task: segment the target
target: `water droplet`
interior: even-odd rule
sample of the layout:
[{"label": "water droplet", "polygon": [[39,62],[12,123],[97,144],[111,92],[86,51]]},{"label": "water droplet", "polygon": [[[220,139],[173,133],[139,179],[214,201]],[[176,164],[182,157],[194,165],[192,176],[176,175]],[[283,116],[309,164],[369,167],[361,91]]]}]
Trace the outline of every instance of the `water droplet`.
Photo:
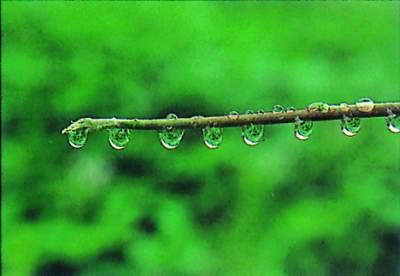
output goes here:
[{"label": "water droplet", "polygon": [[347,103],[340,103],[339,107],[342,112],[348,112],[350,109]]},{"label": "water droplet", "polygon": [[361,123],[360,118],[356,117],[351,117],[344,115],[342,120],[341,121],[341,127],[342,133],[349,137],[352,137],[356,135],[359,131],[361,127]]},{"label": "water droplet", "polygon": [[286,112],[292,112],[296,111],[295,107],[291,106],[289,106],[288,108],[287,106]]},{"label": "water droplet", "polygon": [[228,116],[228,118],[236,120],[238,119],[240,115],[239,114],[237,111],[231,111]]},{"label": "water droplet", "polygon": [[85,144],[87,140],[88,134],[88,129],[80,129],[82,130],[73,131],[69,132],[69,144],[74,148],[78,149],[82,148]]},{"label": "water droplet", "polygon": [[[177,115],[173,113],[169,113],[166,117],[166,119],[171,120],[175,120],[179,117]],[[174,128],[171,126],[167,126],[168,131],[169,130],[171,130]]]},{"label": "water droplet", "polygon": [[282,115],[279,116],[279,120],[285,119],[284,118],[283,112],[284,113],[286,111],[284,107],[285,106],[279,105],[274,105],[272,111],[273,113],[278,114],[282,114]]},{"label": "water droplet", "polygon": [[295,128],[295,137],[299,139],[300,140],[308,140],[312,132],[312,130],[313,122],[310,120],[305,121],[300,119],[299,117],[296,117],[294,126]]},{"label": "water droplet", "polygon": [[371,112],[373,110],[374,106],[374,102],[369,98],[359,98],[361,99],[357,100],[356,105],[357,109],[361,112]]},{"label": "water droplet", "polygon": [[129,129],[115,128],[117,129],[110,129],[109,132],[109,142],[112,147],[113,148],[117,150],[121,150],[125,148],[127,145],[129,141],[129,136],[130,132]]},{"label": "water droplet", "polygon": [[400,115],[389,112],[392,114],[390,114],[385,118],[386,120],[387,126],[389,131],[390,131],[393,133],[400,133]]},{"label": "water droplet", "polygon": [[[175,128],[170,126],[169,126],[159,131],[159,133],[160,141],[163,147],[167,149],[176,149],[179,145],[182,139],[184,134],[184,130]],[[178,118],[179,117],[175,114],[171,113],[167,115],[167,119],[170,119],[174,120]]]},{"label": "water droplet", "polygon": [[[254,146],[263,141],[264,135],[264,125],[249,123],[251,124],[245,125],[242,128],[242,137],[245,143],[246,144],[250,146]],[[248,113],[246,114],[254,114],[254,112],[250,110],[246,112]]]},{"label": "water droplet", "polygon": [[318,111],[323,113],[327,113],[329,110],[329,105],[325,103],[321,102],[317,102],[310,104],[307,108],[309,112],[313,112]]},{"label": "water droplet", "polygon": [[274,113],[281,113],[285,112],[285,108],[281,105],[274,105],[272,111]]},{"label": "water droplet", "polygon": [[223,128],[206,126],[208,127],[202,129],[203,135],[203,140],[206,146],[211,149],[215,149],[219,147],[222,142],[222,140]]}]

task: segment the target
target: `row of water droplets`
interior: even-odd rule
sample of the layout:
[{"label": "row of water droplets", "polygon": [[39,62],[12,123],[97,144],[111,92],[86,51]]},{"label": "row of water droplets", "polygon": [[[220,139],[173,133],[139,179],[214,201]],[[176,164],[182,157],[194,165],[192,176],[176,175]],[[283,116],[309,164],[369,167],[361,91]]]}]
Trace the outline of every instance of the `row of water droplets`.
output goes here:
[{"label": "row of water droplets", "polygon": [[[344,115],[340,122],[341,129],[342,133],[349,137],[355,136],[359,131],[361,127],[361,122],[360,118],[349,115]],[[300,140],[308,140],[312,132],[313,121],[309,120],[303,121],[298,117],[296,117],[295,122],[295,136]],[[374,103],[371,99],[367,98],[360,98],[356,103],[357,110],[363,112],[371,112],[374,107]],[[312,113],[313,112],[318,111],[322,113],[326,113],[329,112],[330,108],[328,104],[321,102],[311,103],[307,108],[307,110]],[[344,112],[349,112],[350,109],[347,103],[342,103],[339,105],[339,109]]]},{"label": "row of water droplets", "polygon": [[[341,130],[343,134],[349,137],[353,137],[360,131],[361,127],[361,122],[360,118],[353,116],[350,112],[350,115],[344,115],[340,122]],[[311,136],[313,121],[304,121],[297,117],[295,121],[295,135],[298,139],[303,140],[307,140]],[[400,117],[398,114],[394,114],[391,110],[388,110],[388,115],[385,119],[389,131],[393,133],[400,133]],[[374,107],[374,103],[371,99],[367,98],[361,98],[356,102],[356,106],[358,111],[367,113],[372,111]],[[329,112],[329,105],[324,103],[319,102],[308,105],[308,112],[318,111],[324,113]],[[339,106],[340,110],[344,112],[349,112],[350,109],[347,103],[341,103]]]},{"label": "row of water droplets", "polygon": [[[112,147],[117,150],[121,150],[123,149],[128,145],[129,141],[129,137],[130,131],[129,129],[120,128],[116,128],[114,129],[110,129],[109,132],[109,137],[108,139],[111,146]],[[88,138],[88,129],[79,129],[81,130],[71,131],[69,134],[69,144],[74,148],[79,149],[83,147],[86,143]]]},{"label": "row of water droplets", "polygon": [[[184,134],[184,130],[170,126],[168,126],[158,131],[160,142],[163,147],[167,149],[176,149],[182,141]],[[264,140],[264,125],[259,124],[250,123],[242,126],[242,138],[244,143],[250,146],[255,146]],[[209,149],[216,149],[222,144],[223,128],[209,125],[202,129],[203,142]],[[112,147],[117,150],[123,150],[129,143],[130,130],[122,128],[109,129],[109,142]],[[353,137],[360,131],[361,125],[361,121],[359,117],[354,117],[351,115],[344,115],[340,122],[341,129],[342,133],[349,137]],[[313,121],[309,120],[303,120],[296,116],[294,124],[294,136],[300,140],[308,140],[312,134]],[[88,135],[88,128],[69,132],[69,144],[74,148],[81,148],[85,145]],[[385,120],[389,131],[393,133],[400,133],[400,115],[388,110],[388,115]],[[370,112],[374,109],[374,104],[372,100],[368,98],[361,98],[356,103],[357,109],[361,112]],[[320,102],[310,104],[307,108],[309,112],[318,111],[324,113],[329,112],[329,104]],[[283,120],[285,112],[294,112],[296,108],[290,107],[286,108],[281,105],[275,105],[272,110],[273,113],[283,115],[278,119]],[[233,110],[227,117],[234,120],[239,118],[240,114]],[[341,103],[339,107],[341,111],[348,112],[350,107],[345,103]],[[167,120],[175,120],[179,118],[176,114],[171,113],[166,116]],[[248,110],[245,114],[255,114],[253,110]],[[202,118],[202,116],[196,116],[194,119]],[[259,110],[259,114],[265,111]]]},{"label": "row of water droplets", "polygon": [[[158,131],[161,145],[167,149],[176,149],[179,145],[184,135],[184,130],[170,126],[168,126]],[[242,127],[242,137],[244,142],[248,145],[254,146],[264,140],[264,125],[258,125],[250,123]],[[203,141],[206,146],[211,149],[216,149],[222,144],[223,128],[213,126],[209,125],[202,129]],[[129,129],[119,128],[112,129],[109,129],[109,142],[112,147],[117,150],[121,150],[125,148],[129,142],[129,137],[130,133]],[[88,135],[88,129],[80,129],[82,130],[72,131],[69,134],[69,144],[74,148],[82,148],[86,143]],[[166,116],[167,120],[175,120],[179,118],[176,114],[171,113]],[[232,112],[228,115],[230,118],[235,117],[239,117],[239,113],[235,112]],[[246,114],[255,114],[250,109]]]}]

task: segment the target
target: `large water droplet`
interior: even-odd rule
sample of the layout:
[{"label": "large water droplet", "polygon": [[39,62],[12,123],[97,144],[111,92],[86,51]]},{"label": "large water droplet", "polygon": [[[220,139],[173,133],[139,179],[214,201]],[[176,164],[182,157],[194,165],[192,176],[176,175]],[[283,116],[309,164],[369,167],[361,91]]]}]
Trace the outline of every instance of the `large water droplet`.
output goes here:
[{"label": "large water droplet", "polygon": [[349,137],[352,137],[356,135],[359,131],[361,127],[361,123],[360,118],[356,117],[349,117],[345,115],[344,115],[342,120],[341,121],[341,127],[342,133]]},{"label": "large water droplet", "polygon": [[284,115],[282,114],[287,110],[285,110],[284,106],[280,105],[274,105],[272,111],[273,113],[277,114],[281,114],[278,118],[280,119],[278,120],[280,120],[284,119]]},{"label": "large water droplet", "polygon": [[313,112],[318,111],[323,113],[327,113],[329,110],[329,105],[325,103],[321,102],[317,102],[310,104],[307,108],[309,112]]},{"label": "large water droplet", "polygon": [[[179,145],[182,139],[184,134],[184,130],[175,128],[170,126],[167,127],[159,131],[159,133],[160,141],[163,147],[167,149],[176,149]],[[179,117],[175,114],[172,113],[167,115],[167,119],[171,119],[174,120],[178,118]]]},{"label": "large water droplet", "polygon": [[395,114],[391,112],[391,114],[390,114],[386,117],[386,121],[389,132],[390,131],[393,133],[400,133],[400,116],[399,114]]},{"label": "large water droplet", "polygon": [[[264,125],[249,123],[251,124],[245,125],[242,128],[242,136],[243,140],[247,145],[254,146],[263,141],[264,136]],[[246,112],[248,113],[246,114],[254,114],[254,112],[250,110]]]},{"label": "large water droplet", "polygon": [[115,128],[117,129],[110,129],[109,132],[109,142],[112,148],[116,149],[117,150],[121,150],[125,148],[129,142],[129,136],[130,132],[129,129]]},{"label": "large water droplet", "polygon": [[88,129],[80,129],[82,130],[78,130],[69,132],[69,139],[68,141],[70,145],[74,148],[78,149],[82,148],[85,144],[87,140],[88,134]]},{"label": "large water droplet", "polygon": [[305,121],[300,119],[299,117],[296,117],[294,126],[295,128],[295,137],[299,139],[300,140],[308,140],[312,132],[312,130],[313,122],[310,120]]},{"label": "large water droplet", "polygon": [[215,149],[219,147],[222,142],[222,140],[223,128],[206,126],[208,127],[202,129],[203,135],[203,140],[206,146],[211,149]]},{"label": "large water droplet", "polygon": [[357,100],[356,105],[357,109],[361,112],[371,112],[373,110],[374,106],[374,102],[369,98],[359,98],[361,99]]}]

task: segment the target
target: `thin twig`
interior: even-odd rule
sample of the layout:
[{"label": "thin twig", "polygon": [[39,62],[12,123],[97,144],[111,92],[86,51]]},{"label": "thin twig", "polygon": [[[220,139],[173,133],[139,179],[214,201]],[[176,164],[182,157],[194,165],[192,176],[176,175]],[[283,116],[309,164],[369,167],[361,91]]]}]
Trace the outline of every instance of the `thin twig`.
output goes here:
[{"label": "thin twig", "polygon": [[182,129],[201,128],[208,126],[229,127],[236,127],[248,124],[282,124],[295,122],[297,117],[303,120],[321,121],[342,119],[344,115],[362,118],[379,117],[387,116],[391,112],[398,114],[400,113],[400,102],[387,102],[383,103],[374,103],[372,111],[362,112],[356,104],[348,105],[329,105],[328,110],[309,109],[311,108],[289,110],[277,113],[272,111],[264,112],[259,112],[252,114],[238,114],[215,116],[206,117],[196,116],[188,118],[168,119],[121,119],[113,118],[103,119],[83,118],[73,123],[63,130],[61,134],[66,134],[70,132],[82,129],[86,129],[90,132],[106,129],[119,128],[149,130],[157,130],[169,127]]}]

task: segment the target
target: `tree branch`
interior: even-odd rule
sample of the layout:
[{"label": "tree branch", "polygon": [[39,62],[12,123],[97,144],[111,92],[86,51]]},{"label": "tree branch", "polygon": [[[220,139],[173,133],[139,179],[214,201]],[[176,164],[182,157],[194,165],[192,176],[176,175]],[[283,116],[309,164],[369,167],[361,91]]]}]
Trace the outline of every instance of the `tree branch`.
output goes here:
[{"label": "tree branch", "polygon": [[119,128],[149,130],[157,130],[169,127],[181,129],[202,128],[207,126],[230,127],[236,127],[248,124],[265,124],[263,125],[276,124],[293,123],[297,117],[303,120],[321,121],[342,119],[344,115],[362,118],[379,117],[383,117],[388,116],[390,112],[400,114],[400,102],[386,102],[384,103],[374,103],[372,110],[364,111],[356,104],[328,105],[322,110],[316,107],[309,106],[308,108],[300,109],[287,110],[283,112],[257,112],[253,114],[236,114],[206,117],[196,116],[189,118],[167,119],[117,119],[115,118],[103,119],[83,118],[71,124],[66,128],[62,130],[62,134],[66,134],[72,131],[86,129],[90,132],[106,129]]}]

